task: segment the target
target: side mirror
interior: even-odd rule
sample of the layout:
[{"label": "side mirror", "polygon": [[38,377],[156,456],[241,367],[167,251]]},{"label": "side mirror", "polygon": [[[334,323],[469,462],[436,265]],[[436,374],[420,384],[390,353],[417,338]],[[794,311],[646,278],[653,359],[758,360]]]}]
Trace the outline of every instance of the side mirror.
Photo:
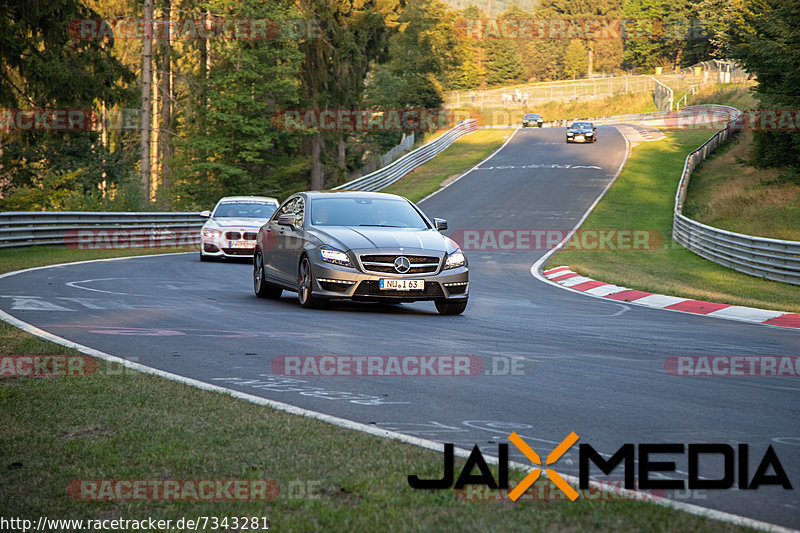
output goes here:
[{"label": "side mirror", "polygon": [[443,231],[448,229],[448,225],[446,220],[444,219],[438,218],[434,218],[434,223],[435,229],[439,231]]},{"label": "side mirror", "polygon": [[277,220],[278,225],[291,226],[295,226],[297,218],[295,214],[280,214]]},{"label": "side mirror", "polygon": [[200,215],[206,218],[212,217],[211,216],[211,211],[207,210],[205,210],[201,212]]}]

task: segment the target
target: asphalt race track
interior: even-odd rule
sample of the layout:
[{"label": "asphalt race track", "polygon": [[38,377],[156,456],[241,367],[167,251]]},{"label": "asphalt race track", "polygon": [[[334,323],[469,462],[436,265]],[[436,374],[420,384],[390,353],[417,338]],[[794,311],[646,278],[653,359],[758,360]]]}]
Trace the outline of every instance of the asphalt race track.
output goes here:
[{"label": "asphalt race track", "polygon": [[[439,316],[431,302],[399,305],[339,303],[326,310],[301,310],[293,292],[278,301],[257,300],[252,291],[251,266],[245,263],[201,263],[196,253],[88,263],[36,270],[0,279],[0,310],[64,338],[155,368],[324,413],[468,449],[476,444],[491,455],[513,430],[545,457],[572,430],[601,453],[612,454],[625,443],[749,443],[751,477],[768,445],[772,445],[795,489],[765,486],[755,490],[726,490],[672,495],[690,503],[800,529],[800,382],[795,378],[685,378],[666,374],[664,362],[671,355],[800,355],[799,331],[638,307],[575,294],[532,278],[530,268],[545,250],[484,250],[467,252],[471,268],[470,303],[463,316]],[[499,154],[421,205],[429,216],[447,218],[451,234],[460,230],[571,229],[610,181],[627,155],[626,141],[614,127],[600,127],[596,144],[566,145],[563,128],[521,129]],[[483,359],[485,374],[465,377],[279,377],[270,370],[273,357],[293,355],[474,355]],[[559,473],[578,475],[577,444],[555,467]],[[676,461],[681,472],[686,472],[686,456],[674,455],[655,459]],[[699,474],[720,478],[719,462]],[[526,464],[527,460],[511,445],[512,458]],[[517,373],[508,372],[511,359],[517,361]],[[686,478],[681,473],[666,473],[666,477]]]}]

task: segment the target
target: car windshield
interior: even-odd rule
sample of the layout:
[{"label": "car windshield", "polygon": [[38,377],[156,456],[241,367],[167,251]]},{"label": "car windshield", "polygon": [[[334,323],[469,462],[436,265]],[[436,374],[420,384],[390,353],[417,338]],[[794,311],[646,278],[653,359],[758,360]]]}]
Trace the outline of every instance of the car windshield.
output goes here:
[{"label": "car windshield", "polygon": [[526,114],[524,118],[529,119],[538,119],[540,118],[538,114]]},{"label": "car windshield", "polygon": [[426,229],[430,227],[426,221],[408,201],[402,199],[384,198],[354,198],[340,197],[338,198],[318,198],[312,200],[311,205],[312,224],[316,226],[341,226],[388,227]]},{"label": "car windshield", "polygon": [[269,218],[277,208],[277,204],[264,202],[242,201],[233,201],[219,204],[216,209],[214,214],[214,218]]},{"label": "car windshield", "polygon": [[588,130],[592,129],[592,124],[587,122],[575,122],[577,123],[573,123],[572,127],[573,129],[584,130]]}]

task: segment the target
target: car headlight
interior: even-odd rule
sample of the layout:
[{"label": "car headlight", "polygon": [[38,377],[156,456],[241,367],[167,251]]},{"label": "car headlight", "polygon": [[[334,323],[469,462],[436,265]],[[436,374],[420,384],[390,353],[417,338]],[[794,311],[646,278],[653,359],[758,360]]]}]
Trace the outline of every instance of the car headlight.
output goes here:
[{"label": "car headlight", "polygon": [[203,228],[202,232],[204,237],[208,237],[211,238],[218,237],[222,232],[221,230],[210,228]]},{"label": "car headlight", "polygon": [[320,253],[321,259],[325,262],[348,267],[353,267],[346,253],[334,249],[328,248],[321,248]]},{"label": "car headlight", "polygon": [[567,132],[567,136],[572,136],[575,134],[572,132]]},{"label": "car headlight", "polygon": [[459,267],[464,265],[466,261],[465,257],[463,253],[460,249],[458,249],[447,256],[444,269],[450,269]]},{"label": "car headlight", "polygon": [[588,136],[592,136],[593,134],[593,132],[586,132],[585,135]]}]

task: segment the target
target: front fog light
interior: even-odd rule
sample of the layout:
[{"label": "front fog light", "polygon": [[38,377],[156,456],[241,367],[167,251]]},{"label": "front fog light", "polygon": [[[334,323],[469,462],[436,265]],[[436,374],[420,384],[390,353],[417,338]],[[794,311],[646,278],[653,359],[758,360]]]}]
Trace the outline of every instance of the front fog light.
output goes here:
[{"label": "front fog light", "polygon": [[464,265],[466,261],[463,252],[459,249],[452,253],[447,257],[444,269],[449,269],[459,267]]}]

